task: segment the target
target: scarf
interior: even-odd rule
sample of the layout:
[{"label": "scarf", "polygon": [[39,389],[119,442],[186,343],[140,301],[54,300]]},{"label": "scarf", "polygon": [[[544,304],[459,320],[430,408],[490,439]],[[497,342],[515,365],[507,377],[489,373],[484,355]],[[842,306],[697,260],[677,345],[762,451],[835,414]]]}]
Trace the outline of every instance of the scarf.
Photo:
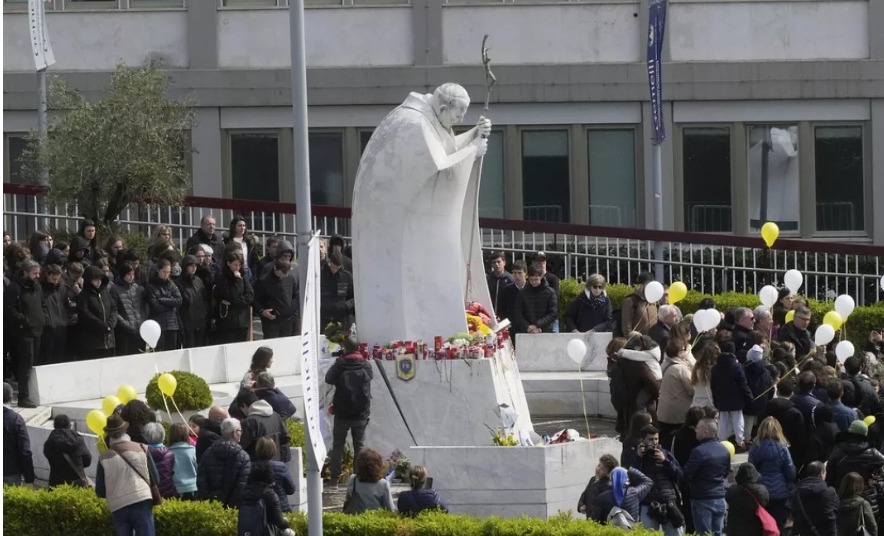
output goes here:
[{"label": "scarf", "polygon": [[584,293],[590,308],[592,310],[600,309],[606,306],[608,299],[604,292],[601,293],[597,296],[593,296],[589,289],[585,289]]},{"label": "scarf", "polygon": [[644,362],[652,372],[656,380],[658,381],[662,380],[662,371],[660,363],[660,351],[659,347],[655,347],[650,350],[646,351],[623,349],[619,351],[619,357],[634,361]]},{"label": "scarf", "polygon": [[627,471],[621,467],[616,467],[611,473],[612,492],[615,505],[619,506],[621,505],[625,495],[625,490],[627,482]]}]

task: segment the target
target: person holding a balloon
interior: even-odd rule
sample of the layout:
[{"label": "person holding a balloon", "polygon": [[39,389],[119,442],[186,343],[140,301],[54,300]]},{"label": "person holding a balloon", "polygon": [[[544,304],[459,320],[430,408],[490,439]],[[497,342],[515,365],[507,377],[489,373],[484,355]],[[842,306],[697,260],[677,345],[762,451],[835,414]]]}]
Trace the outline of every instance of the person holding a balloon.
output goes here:
[{"label": "person holding a balloon", "polygon": [[634,331],[646,336],[652,325],[656,324],[658,314],[657,303],[663,296],[664,290],[661,284],[653,280],[653,275],[649,272],[642,272],[638,278],[638,285],[634,291],[623,300],[621,307],[621,315],[622,333],[628,334]]}]

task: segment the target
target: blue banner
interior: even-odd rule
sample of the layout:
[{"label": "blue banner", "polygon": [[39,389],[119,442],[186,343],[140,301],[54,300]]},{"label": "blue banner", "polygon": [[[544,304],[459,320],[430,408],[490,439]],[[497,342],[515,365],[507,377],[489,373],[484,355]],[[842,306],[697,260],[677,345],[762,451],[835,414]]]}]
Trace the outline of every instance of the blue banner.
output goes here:
[{"label": "blue banner", "polygon": [[662,55],[667,5],[667,0],[649,0],[649,27],[647,53],[647,64],[649,79],[651,111],[654,130],[653,143],[658,144],[662,143],[665,138],[665,127],[663,115],[662,96]]}]

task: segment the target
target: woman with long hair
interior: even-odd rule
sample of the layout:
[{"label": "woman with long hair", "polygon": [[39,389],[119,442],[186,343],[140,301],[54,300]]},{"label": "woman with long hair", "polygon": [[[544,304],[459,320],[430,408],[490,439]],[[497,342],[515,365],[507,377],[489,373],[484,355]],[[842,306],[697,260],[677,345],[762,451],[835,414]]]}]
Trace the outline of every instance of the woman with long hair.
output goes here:
[{"label": "woman with long hair", "polygon": [[243,215],[235,215],[232,219],[228,231],[224,234],[223,241],[226,246],[225,253],[231,251],[241,252],[245,270],[247,276],[249,281],[253,281],[253,274],[252,267],[256,265],[258,255],[256,250],[257,242],[254,236],[247,232],[247,223]]},{"label": "woman with long hair", "polygon": [[694,407],[714,407],[714,403],[710,386],[711,372],[717,361],[720,351],[719,347],[715,344],[713,335],[706,333],[700,335],[692,351],[696,361],[691,376],[691,382],[694,387],[694,397],[691,405]]},{"label": "woman with long hair", "polygon": [[626,427],[625,439],[622,440],[622,449],[620,459],[620,464],[628,469],[631,462],[637,455],[636,450],[642,439],[640,432],[643,427],[653,423],[652,416],[646,411],[638,411],[632,415],[627,429]]},{"label": "woman with long hair", "polygon": [[790,490],[796,481],[796,468],[793,461],[780,422],[775,418],[769,415],[759,425],[755,443],[750,447],[748,459],[759,471],[764,485],[768,489],[770,500],[766,509],[777,522],[778,526],[782,532],[790,512],[787,502],[790,494]]},{"label": "woman with long hair", "polygon": [[358,514],[367,510],[373,510],[382,509],[394,512],[393,500],[389,483],[384,477],[384,466],[383,459],[377,451],[369,448],[363,448],[357,455],[354,466],[354,473],[350,478],[347,484],[344,513]]},{"label": "woman with long hair", "polygon": [[409,473],[410,490],[401,492],[398,497],[398,509],[400,513],[413,516],[425,510],[440,510],[447,513],[448,509],[442,500],[438,495],[435,489],[430,488],[426,488],[427,480],[427,471],[423,466],[415,465],[410,468]]},{"label": "woman with long hair", "polygon": [[152,235],[151,244],[148,249],[148,258],[152,261],[156,259],[164,252],[168,250],[174,250],[175,248],[172,238],[172,232],[171,227],[163,224],[156,225]]},{"label": "woman with long hair", "polygon": [[665,350],[666,354],[662,365],[663,377],[661,384],[658,414],[660,437],[660,444],[666,446],[671,444],[672,435],[679,429],[684,422],[686,413],[691,406],[694,394],[694,387],[691,381],[692,366],[688,358],[690,354],[685,344],[673,331]]},{"label": "woman with long hair", "polygon": [[877,536],[877,524],[870,503],[861,496],[864,486],[863,478],[859,473],[851,472],[845,475],[840,484],[838,492],[840,500],[837,515],[838,536],[855,536],[863,533],[860,527],[863,527],[870,536]]},{"label": "woman with long hair", "polygon": [[261,346],[254,352],[249,369],[244,376],[241,382],[241,387],[250,388],[253,386],[259,374],[267,370],[271,367],[273,360],[273,349],[266,346]]}]

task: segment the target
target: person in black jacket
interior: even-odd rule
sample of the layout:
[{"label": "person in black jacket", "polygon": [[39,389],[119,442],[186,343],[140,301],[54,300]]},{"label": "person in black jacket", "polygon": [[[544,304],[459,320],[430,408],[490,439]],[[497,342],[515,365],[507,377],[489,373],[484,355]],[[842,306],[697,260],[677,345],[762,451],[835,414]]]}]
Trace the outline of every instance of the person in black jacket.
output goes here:
[{"label": "person in black jacket", "polygon": [[[197,497],[202,500],[212,499],[220,501],[223,505],[232,508],[238,508],[241,502],[241,495],[243,488],[247,482],[251,467],[249,456],[238,442],[244,431],[238,419],[228,418],[221,423],[221,439],[215,442],[203,455],[199,462],[197,474]],[[270,492],[276,497],[271,488]]]},{"label": "person in black jacket", "polygon": [[22,478],[26,484],[33,484],[35,479],[32,455],[29,436],[24,420],[19,413],[9,408],[13,395],[13,390],[11,384],[3,383],[3,444],[4,448],[3,463],[3,484],[8,485],[21,485]]},{"label": "person in black jacket", "polygon": [[515,333],[528,333],[532,334],[546,332],[553,333],[553,324],[557,317],[557,300],[556,293],[544,278],[542,269],[537,264],[532,264],[528,269],[527,285],[521,290],[516,301],[515,314],[512,320]]},{"label": "person in black jacket", "polygon": [[796,357],[799,362],[806,357],[813,351],[815,347],[812,336],[808,330],[811,319],[811,312],[806,306],[799,306],[795,311],[794,319],[780,328],[777,337],[780,342],[790,342],[795,345],[796,353]]},{"label": "person in black jacket", "polygon": [[39,352],[39,347],[48,314],[39,281],[41,267],[33,260],[27,260],[22,263],[22,277],[18,283],[13,282],[6,290],[11,296],[6,312],[13,320],[14,331],[17,350],[16,377],[19,389],[18,407],[36,407],[29,397],[29,380]]},{"label": "person in black jacket", "polygon": [[97,266],[88,266],[84,273],[84,287],[77,297],[80,357],[88,359],[94,359],[112,356],[115,348],[115,340],[114,331],[117,321],[117,308],[108,288],[109,280]]},{"label": "person in black jacket", "polygon": [[763,348],[756,344],[747,351],[744,366],[744,371],[751,394],[752,399],[743,411],[745,436],[751,440],[758,415],[764,413],[767,403],[773,396],[773,380],[763,358]]},{"label": "person in black jacket", "polygon": [[790,496],[789,503],[793,519],[792,534],[798,536],[833,536],[837,535],[836,524],[836,517],[839,503],[835,490],[826,484],[826,465],[822,462],[816,461],[808,464],[805,471],[806,477],[798,482]]},{"label": "person in black jacket", "polygon": [[199,415],[194,415],[191,418],[199,427],[195,452],[198,464],[201,460],[203,455],[214,443],[220,439],[221,433],[220,426],[224,419],[229,417],[228,411],[220,406],[214,406],[209,409],[207,418]]},{"label": "person in black jacket", "polygon": [[355,459],[363,447],[365,434],[370,415],[371,385],[373,374],[371,363],[364,360],[362,354],[358,353],[356,345],[352,340],[346,339],[340,343],[345,354],[337,359],[329,368],[325,377],[325,383],[335,386],[333,398],[334,423],[333,430],[333,446],[329,456],[330,481],[336,485],[340,478],[344,447],[348,431],[351,435]]},{"label": "person in black jacket", "polygon": [[253,288],[245,275],[243,268],[243,256],[238,253],[226,253],[225,258],[225,265],[219,274],[213,293],[215,302],[218,309],[217,317],[218,343],[243,342],[247,340],[249,328],[251,321],[251,306],[254,297]]},{"label": "person in black jacket", "polygon": [[448,513],[448,508],[438,495],[435,489],[425,487],[427,483],[427,471],[423,466],[417,465],[413,465],[409,471],[409,481],[411,485],[411,489],[400,493],[398,497],[397,508],[400,514],[414,516],[422,511],[431,510],[439,510]]},{"label": "person in black jacket", "polygon": [[743,411],[752,404],[753,398],[743,368],[738,362],[734,353],[733,341],[727,335],[723,338],[716,336],[717,341],[721,349],[721,353],[712,369],[710,379],[710,386],[715,407],[719,410],[720,429],[722,439],[728,439],[732,434],[735,438],[735,446],[741,450],[745,449],[745,435],[743,415]]},{"label": "person in black jacket", "polygon": [[257,460],[256,448],[258,439],[262,437],[270,437],[276,445],[278,454],[274,459],[285,462],[289,462],[291,454],[290,447],[291,439],[284,420],[279,414],[275,413],[268,402],[260,399],[250,390],[244,390],[239,397],[242,410],[248,415],[242,422],[243,433],[240,439],[240,445],[246,450],[253,462]]},{"label": "person in black jacket", "polygon": [[273,261],[273,269],[258,280],[255,289],[255,309],[261,318],[263,338],[268,339],[282,337],[289,337],[295,335],[299,306],[299,284],[290,262],[280,258]]},{"label": "person in black jacket", "polygon": [[50,264],[42,268],[42,278],[41,286],[47,314],[46,323],[41,340],[38,364],[43,365],[63,362],[65,357],[65,350],[69,318],[68,292],[62,283],[62,271],[60,265]]},{"label": "person in black jacket", "polygon": [[727,488],[725,495],[728,513],[725,529],[725,533],[729,535],[750,536],[763,536],[761,523],[756,514],[758,504],[765,508],[769,501],[769,493],[767,489],[761,482],[761,477],[753,464],[747,462],[739,466],[735,478],[735,483]]},{"label": "person in black jacket", "polygon": [[718,426],[714,419],[703,418],[697,425],[696,432],[699,445],[693,449],[683,471],[684,477],[690,484],[692,514],[695,531],[699,534],[711,533],[717,536],[722,534],[726,510],[725,493],[725,482],[731,470],[731,462],[730,453],[718,439]]},{"label": "person in black jacket", "polygon": [[72,429],[70,420],[66,415],[60,414],[55,417],[53,422],[54,428],[50,433],[43,447],[43,452],[49,464],[50,469],[49,482],[50,488],[64,484],[85,485],[83,478],[85,474],[84,469],[90,465],[92,460],[91,455],[82,436]]},{"label": "person in black jacket", "polygon": [[608,453],[600,457],[593,476],[588,483],[585,489],[578,499],[578,505],[577,509],[578,513],[584,513],[587,519],[592,519],[592,507],[597,496],[604,491],[610,490],[611,486],[610,474],[619,464],[616,458]]},{"label": "person in black jacket", "polygon": [[613,326],[611,299],[605,293],[606,282],[604,277],[599,274],[591,274],[587,280],[584,291],[569,307],[564,316],[565,327],[567,332],[607,332],[612,330]]},{"label": "person in black jacket", "polygon": [[255,382],[254,391],[255,395],[260,399],[269,403],[275,413],[279,414],[283,419],[287,419],[291,417],[296,413],[296,409],[294,405],[288,397],[275,387],[275,381],[270,371],[266,370],[258,374]]},{"label": "person in black jacket", "polygon": [[864,481],[868,481],[876,472],[884,466],[884,455],[867,440],[868,426],[861,420],[852,421],[847,433],[839,433],[836,437],[836,442],[826,464],[827,474],[825,478],[827,484],[832,487],[839,485],[844,476],[851,472],[857,472],[862,476]]},{"label": "person in black jacket", "polygon": [[221,257],[224,247],[221,238],[216,232],[216,220],[214,216],[210,214],[202,217],[200,221],[200,227],[187,241],[185,245],[185,250],[189,252],[194,247],[200,245],[207,245],[212,248],[216,264],[221,261]]},{"label": "person in black jacket", "polygon": [[505,288],[514,284],[513,276],[505,270],[506,262],[504,255],[500,252],[493,252],[490,257],[491,265],[491,271],[487,274],[486,279],[491,299],[491,304],[496,312],[499,308],[499,298],[501,293]]},{"label": "person in black jacket", "polygon": [[500,289],[498,296],[497,305],[495,309],[495,315],[499,320],[508,319],[513,320],[515,313],[516,302],[520,291],[527,285],[527,264],[522,260],[516,260],[513,264],[512,274],[513,280],[513,284]]},{"label": "person in black jacket", "polygon": [[144,347],[139,331],[141,324],[147,316],[147,306],[145,298],[145,290],[136,280],[136,269],[130,262],[124,262],[118,266],[118,276],[110,290],[117,308],[117,323],[115,328],[116,350],[116,355],[133,355],[141,352]]},{"label": "person in black jacket", "polygon": [[176,282],[182,299],[180,314],[182,326],[182,343],[184,348],[193,348],[207,345],[207,329],[209,314],[210,299],[203,280],[196,275],[200,263],[195,255],[186,255],[182,262],[182,274]]},{"label": "person in black jacket", "polygon": [[176,350],[179,346],[179,332],[180,328],[179,311],[182,304],[182,298],[179,289],[171,279],[172,267],[171,262],[166,259],[160,259],[156,264],[156,272],[150,281],[146,290],[146,296],[149,307],[149,317],[160,325],[161,335],[156,347],[157,351]]},{"label": "person in black jacket", "polygon": [[820,406],[822,402],[813,396],[812,392],[816,385],[816,377],[814,373],[808,370],[806,370],[797,376],[797,391],[789,398],[801,412],[804,418],[806,428],[808,433],[812,432],[813,417],[813,413],[816,407]]},{"label": "person in black jacket", "polygon": [[353,322],[353,316],[355,312],[355,302],[353,278],[351,273],[342,268],[342,256],[331,250],[327,255],[327,260],[320,273],[320,326],[325,326],[329,323],[340,323],[346,331]]},{"label": "person in black jacket", "polygon": [[252,467],[245,486],[242,490],[241,501],[239,505],[237,534],[265,535],[281,533],[285,535],[294,534],[289,528],[289,522],[283,517],[278,497],[274,489],[274,482],[273,471],[267,462],[257,463]]},{"label": "person in black jacket", "polygon": [[652,530],[661,530],[668,536],[683,534],[684,518],[679,508],[679,483],[682,479],[682,469],[671,453],[659,445],[659,431],[652,425],[646,425],[640,432],[642,440],[637,447],[633,459],[623,464],[636,468],[653,481],[653,487],[647,496],[641,500],[640,511],[640,520],[645,528]]},{"label": "person in black jacket", "polygon": [[758,421],[762,421],[768,416],[773,416],[781,425],[785,436],[789,444],[789,452],[797,469],[803,466],[806,458],[808,445],[807,428],[802,412],[790,398],[793,393],[794,385],[792,378],[785,378],[777,384],[775,391],[778,395],[769,401],[764,410],[758,417]]},{"label": "person in black jacket", "polygon": [[639,520],[640,503],[650,492],[653,486],[653,481],[634,467],[627,470],[617,466],[611,473],[611,489],[604,491],[597,496],[592,507],[592,520],[605,524],[612,507],[617,506],[628,513],[635,521]]}]

